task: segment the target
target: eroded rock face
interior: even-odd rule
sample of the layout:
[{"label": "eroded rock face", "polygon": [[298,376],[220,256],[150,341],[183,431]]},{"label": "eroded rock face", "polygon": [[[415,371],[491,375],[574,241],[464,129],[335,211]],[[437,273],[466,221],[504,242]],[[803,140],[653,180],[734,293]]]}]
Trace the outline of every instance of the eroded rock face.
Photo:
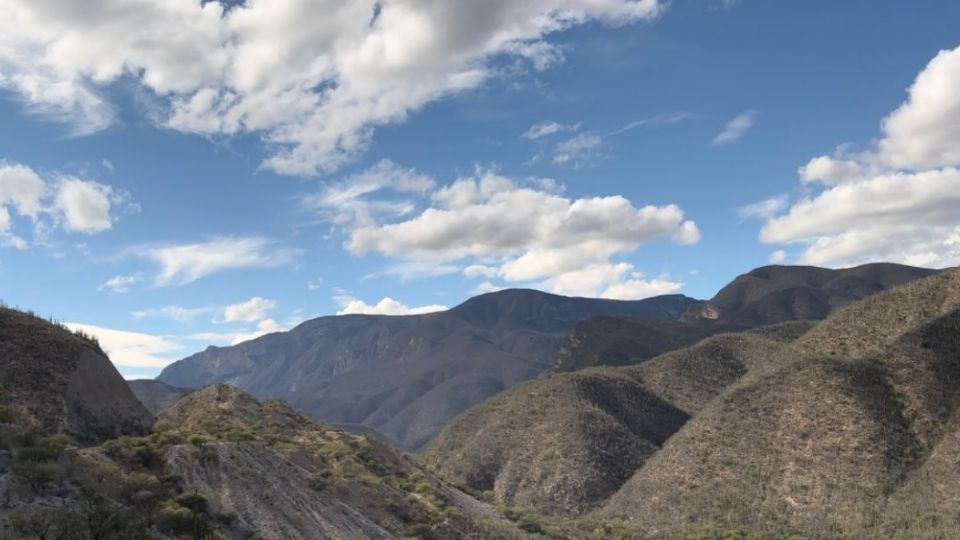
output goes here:
[{"label": "eroded rock face", "polygon": [[235,516],[242,528],[257,532],[259,537],[271,540],[312,540],[318,538],[367,538],[377,540],[399,538],[341,501],[331,493],[321,492],[309,486],[309,480],[314,472],[267,448],[256,444],[226,444],[209,444],[202,449],[187,444],[172,448],[166,456],[166,466],[171,473],[180,477],[187,491],[195,490],[203,494],[221,511]]}]

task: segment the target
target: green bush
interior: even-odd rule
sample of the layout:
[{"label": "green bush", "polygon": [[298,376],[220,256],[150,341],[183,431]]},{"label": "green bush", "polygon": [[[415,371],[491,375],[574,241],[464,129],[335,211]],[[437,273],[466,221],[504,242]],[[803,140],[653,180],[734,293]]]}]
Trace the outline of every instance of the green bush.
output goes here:
[{"label": "green bush", "polygon": [[194,517],[193,513],[189,508],[185,508],[174,501],[166,501],[160,505],[157,521],[158,525],[162,531],[175,535],[188,534],[192,532],[194,528]]},{"label": "green bush", "polygon": [[197,447],[201,447],[208,443],[212,441],[212,440],[209,436],[197,433],[188,436],[187,441],[188,443]]},{"label": "green bush", "polygon": [[322,492],[327,488],[329,483],[327,479],[320,475],[313,475],[308,481],[308,486],[312,489],[318,492]]},{"label": "green bush", "polygon": [[4,405],[0,407],[0,423],[4,423],[11,424],[17,423],[19,419],[19,414],[15,408],[8,406]]}]

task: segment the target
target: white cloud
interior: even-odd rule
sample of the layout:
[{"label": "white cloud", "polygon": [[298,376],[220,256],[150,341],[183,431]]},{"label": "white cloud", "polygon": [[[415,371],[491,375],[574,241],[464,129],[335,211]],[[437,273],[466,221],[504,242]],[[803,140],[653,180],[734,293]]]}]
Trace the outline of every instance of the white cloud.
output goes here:
[{"label": "white cloud", "polygon": [[452,274],[461,272],[461,268],[455,265],[438,263],[438,262],[427,260],[421,261],[404,261],[392,263],[382,270],[364,276],[364,279],[376,278],[385,276],[396,277],[403,281],[428,278]]},{"label": "white cloud", "polygon": [[960,264],[960,138],[960,95],[954,90],[960,86],[960,48],[939,53],[918,76],[910,89],[908,100],[882,122],[883,136],[867,151],[853,154],[843,145],[831,156],[817,156],[800,169],[801,180],[820,190],[797,202],[783,214],[770,217],[761,230],[760,240],[770,244],[799,244],[805,247],[798,259],[801,263],[838,266],[882,260],[929,266],[950,266]]},{"label": "white cloud", "polygon": [[572,200],[556,194],[519,186],[511,180],[488,171],[479,171],[474,178],[461,179],[435,193],[432,206],[410,220],[384,225],[356,228],[351,234],[346,247],[356,254],[374,251],[392,257],[430,259],[448,261],[474,257],[511,257],[520,256],[556,259],[558,263],[569,254],[576,254],[578,261],[588,255],[603,259],[618,252],[631,250],[644,243],[666,235],[682,245],[699,241],[699,232],[694,223],[683,220],[683,212],[675,205],[635,207],[622,196],[598,197]]},{"label": "white cloud", "polygon": [[484,281],[479,284],[472,290],[472,294],[477,295],[500,291],[506,288],[501,286],[496,285],[489,281]]},{"label": "white cloud", "polygon": [[12,208],[20,215],[30,219],[34,226],[34,235],[41,238],[50,232],[52,225],[61,226],[65,231],[92,234],[110,229],[115,218],[110,212],[118,205],[128,202],[128,194],[115,191],[112,187],[91,180],[60,175],[46,180],[29,166],[0,160],[0,218],[0,243],[24,249],[28,245],[25,240],[8,232],[11,222],[8,208]]},{"label": "white cloud", "polygon": [[164,318],[183,323],[193,323],[197,317],[211,313],[211,308],[188,308],[181,306],[172,305],[159,308],[153,308],[131,312],[131,316],[136,320],[140,320],[148,318]]},{"label": "white cloud", "polygon": [[31,168],[20,164],[0,161],[0,207],[11,206],[21,215],[36,219],[43,208],[42,201],[47,192],[47,185],[39,175]]},{"label": "white cloud", "polygon": [[318,277],[317,279],[313,280],[309,280],[307,284],[307,289],[310,291],[315,291],[320,289],[323,282],[324,281],[322,277]]},{"label": "white cloud", "polygon": [[72,177],[68,177],[61,180],[57,188],[57,194],[54,202],[55,206],[63,214],[65,221],[64,226],[68,231],[80,232],[90,234],[104,231],[111,228],[112,222],[110,214],[112,191],[110,187],[96,182],[80,180]]},{"label": "white cloud", "polygon": [[884,134],[878,145],[878,154],[883,163],[891,167],[916,170],[960,165],[960,94],[957,90],[960,83],[960,47],[952,50],[942,50],[918,76],[909,91],[909,99],[884,120],[882,126]]},{"label": "white cloud", "polygon": [[301,200],[306,207],[317,212],[325,219],[337,225],[370,224],[381,218],[399,217],[411,213],[414,209],[414,203],[409,200],[370,200],[369,195],[385,190],[405,194],[424,194],[436,185],[433,179],[412,169],[405,169],[388,160],[382,160],[363,172],[348,177],[340,182],[327,184],[319,193],[308,195]]},{"label": "white cloud", "polygon": [[268,312],[276,307],[276,301],[259,297],[253,297],[247,301],[227,306],[224,310],[222,319],[226,322],[254,322],[266,319]]},{"label": "white cloud", "polygon": [[569,124],[563,124],[553,121],[549,121],[536,124],[530,127],[521,137],[531,140],[534,140],[563,132],[575,131],[580,128],[581,123]]},{"label": "white cloud", "polygon": [[256,329],[248,332],[242,332],[234,334],[230,337],[230,344],[233,345],[246,341],[252,340],[267,334],[278,332],[286,330],[286,328],[280,326],[275,320],[267,318],[258,322]]},{"label": "white cloud", "polygon": [[732,143],[743,137],[748,130],[752,128],[755,123],[758,111],[750,110],[742,113],[732,119],[727,123],[722,131],[713,139],[712,143],[715,147]]},{"label": "white cloud", "polygon": [[609,264],[605,263],[597,263],[579,269],[566,272],[551,278],[544,283],[544,288],[555,293],[570,296],[598,297],[611,299],[634,300],[677,292],[684,284],[672,281],[665,277],[648,280],[640,273],[634,271],[633,265],[626,263]]},{"label": "white cloud", "polygon": [[160,117],[168,128],[206,134],[259,133],[274,153],[264,165],[281,173],[308,174],[335,168],[365,149],[376,126],[399,122],[430,102],[477,86],[497,75],[493,61],[504,56],[524,60],[539,70],[563,59],[559,49],[546,41],[547,35],[594,20],[616,26],[655,18],[664,8],[655,0],[499,0],[465,3],[357,0],[343,1],[250,0],[227,10],[222,3],[190,0],[104,0],[91,5],[65,1],[0,0],[0,20],[6,21],[0,40],[0,85],[17,93],[30,109],[71,122],[76,133],[88,133],[109,126],[115,112],[104,96],[107,85],[123,77],[151,91],[167,109]]},{"label": "white cloud", "polygon": [[499,273],[499,268],[480,264],[473,264],[463,268],[463,275],[469,279],[473,279],[481,276],[489,278],[496,277]]},{"label": "white cloud", "polygon": [[411,308],[400,302],[388,297],[382,299],[374,305],[370,305],[363,301],[349,296],[338,296],[334,298],[341,307],[337,315],[357,314],[378,315],[412,315],[423,314],[447,310],[449,307],[442,305],[429,305]]},{"label": "white cloud", "polygon": [[123,275],[118,275],[109,279],[98,288],[99,291],[106,291],[113,294],[120,294],[129,292],[132,286],[140,281],[139,277],[131,275],[127,276]]},{"label": "white cloud", "polygon": [[781,264],[785,262],[787,258],[787,253],[783,250],[775,250],[769,255],[768,262],[771,264]]},{"label": "white cloud", "polygon": [[682,111],[631,121],[619,128],[607,134],[610,136],[618,135],[645,126],[655,126],[678,123],[684,121],[692,116],[689,112]]},{"label": "white cloud", "polygon": [[498,278],[508,283],[532,283],[556,292],[611,297],[636,298],[654,291],[676,291],[680,284],[660,280],[646,281],[628,263],[612,263],[610,258],[633,251],[641,245],[664,237],[682,245],[699,242],[700,234],[695,222],[684,220],[684,212],[674,205],[637,207],[621,196],[569,199],[554,189],[548,191],[522,185],[488,170],[478,170],[473,177],[458,180],[433,192],[430,207],[408,220],[394,223],[356,227],[350,233],[345,246],[357,255],[371,251],[417,265],[427,263],[436,267],[455,261],[467,262],[462,271],[467,278]]},{"label": "white cloud", "polygon": [[572,164],[576,166],[582,165],[590,162],[595,152],[602,142],[601,137],[594,133],[582,133],[567,140],[561,142],[556,145],[553,150],[553,162],[559,164]]},{"label": "white cloud", "polygon": [[187,335],[183,339],[189,341],[207,345],[209,344],[222,345],[233,345],[258,338],[267,334],[285,331],[289,329],[292,325],[281,325],[273,319],[268,318],[258,322],[255,327],[232,332],[204,332]]},{"label": "white cloud", "polygon": [[789,206],[789,196],[786,194],[782,194],[764,200],[741,207],[737,209],[738,216],[742,219],[767,219],[781,212]]},{"label": "white cloud", "polygon": [[180,344],[175,341],[165,337],[135,332],[123,331],[85,324],[77,323],[65,323],[71,330],[79,330],[96,337],[104,350],[116,366],[162,368],[177,360],[176,356],[181,352],[182,348]]},{"label": "white cloud", "polygon": [[184,285],[221,271],[245,268],[269,268],[281,266],[291,262],[297,254],[296,250],[275,247],[270,240],[259,237],[219,237],[208,241],[189,244],[162,246],[148,246],[132,250],[135,254],[154,262],[160,267],[154,283],[158,286],[175,284]]}]

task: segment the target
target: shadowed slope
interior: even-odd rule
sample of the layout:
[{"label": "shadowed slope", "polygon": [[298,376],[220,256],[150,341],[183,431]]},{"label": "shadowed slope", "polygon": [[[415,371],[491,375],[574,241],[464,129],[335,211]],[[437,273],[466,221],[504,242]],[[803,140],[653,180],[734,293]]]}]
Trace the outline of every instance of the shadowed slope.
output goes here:
[{"label": "shadowed slope", "polygon": [[551,375],[519,385],[467,411],[446,427],[424,452],[423,458],[429,467],[451,482],[461,483],[476,491],[492,490],[499,501],[535,508],[545,513],[583,512],[615,492],[686,420],[712,398],[788,340],[810,328],[808,323],[791,323],[778,328],[754,333],[719,335],[639,365],[622,368],[594,368],[566,374]]},{"label": "shadowed slope", "polygon": [[153,421],[151,414],[141,405],[110,361],[95,342],[30,314],[0,307],[0,404],[18,411],[28,425],[43,434],[62,433],[82,444],[91,444],[122,435],[140,434],[148,431]]}]

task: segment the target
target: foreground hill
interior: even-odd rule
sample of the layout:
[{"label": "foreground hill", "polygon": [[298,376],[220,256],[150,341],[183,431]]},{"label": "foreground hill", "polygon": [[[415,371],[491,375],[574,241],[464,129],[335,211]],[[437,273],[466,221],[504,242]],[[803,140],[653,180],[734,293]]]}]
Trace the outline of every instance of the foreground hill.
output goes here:
[{"label": "foreground hill", "polygon": [[150,538],[229,539],[260,538],[268,540],[443,538],[522,538],[526,534],[487,505],[443,484],[407,457],[372,439],[310,421],[281,402],[261,402],[232,386],[216,385],[193,392],[162,411],[149,436],[111,439],[98,446],[75,448],[60,436],[45,435],[21,418],[0,417],[0,530],[5,538],[132,540]]},{"label": "foreground hill", "polygon": [[952,270],[898,287],[843,307],[818,324],[796,322],[714,337],[635,366],[595,368],[551,376],[517,386],[456,418],[423,453],[426,463],[443,477],[500,500],[560,516],[590,512],[585,522],[643,537],[716,536],[731,530],[753,530],[764,537],[953,538],[960,536],[960,471],[956,467],[960,451],[960,270]]},{"label": "foreground hill", "polygon": [[619,489],[689,418],[751,368],[762,363],[789,341],[811,328],[811,323],[799,322],[738,334],[722,334],[638,365],[621,368],[593,368],[571,373],[549,375],[513,388],[469,410],[446,427],[421,455],[426,464],[443,477],[479,493],[487,491],[499,502],[532,508],[547,514],[579,514],[596,506]]},{"label": "foreground hill", "polygon": [[166,367],[158,380],[174,386],[194,388],[217,382],[231,383],[261,397],[282,398],[301,411],[333,423],[371,428],[404,448],[415,449],[428,442],[455,414],[507,388],[536,376],[552,366],[564,335],[581,320],[596,316],[641,316],[667,320],[679,318],[694,301],[675,294],[638,301],[618,301],[563,297],[530,290],[509,290],[475,297],[446,312],[400,317],[355,315],[321,318],[306,322],[288,332],[273,334],[231,347],[213,347]]},{"label": "foreground hill", "polygon": [[835,310],[852,302],[891,288],[934,274],[936,270],[886,263],[878,263],[843,269],[832,269],[804,266],[769,266],[758,268],[738,277],[709,300],[692,304],[678,322],[653,321],[640,318],[606,317],[587,320],[578,325],[564,342],[557,360],[557,370],[572,371],[598,365],[627,365],[644,361],[664,352],[694,343],[709,335],[742,330],[794,320],[821,320]]},{"label": "foreground hill", "polygon": [[190,394],[159,415],[159,426],[174,435],[206,438],[202,444],[172,445],[164,454],[165,471],[181,479],[183,491],[203,494],[212,509],[229,510],[233,517],[232,527],[267,538],[299,539],[328,538],[393,538],[418,535],[441,538],[484,536],[488,534],[509,537],[521,532],[478,502],[440,483],[412,460],[369,437],[357,435],[308,420],[280,401],[260,402],[244,392],[228,385],[214,385]]},{"label": "foreground hill", "polygon": [[94,444],[113,437],[148,433],[153,421],[152,415],[140,404],[123,379],[95,341],[28,313],[0,307],[0,404],[5,416],[17,418],[40,433],[65,435],[80,444]]},{"label": "foreground hill", "polygon": [[[950,271],[862,300],[839,311],[784,349],[786,363],[744,377],[701,410],[606,503],[600,515],[665,531],[684,524],[742,526],[779,533],[795,529],[815,536],[917,537],[955,538],[960,528],[952,518],[960,509],[953,487],[960,482],[957,468],[944,465],[957,457],[957,417],[960,412],[960,271]],[[936,519],[922,517],[934,510]]]}]

